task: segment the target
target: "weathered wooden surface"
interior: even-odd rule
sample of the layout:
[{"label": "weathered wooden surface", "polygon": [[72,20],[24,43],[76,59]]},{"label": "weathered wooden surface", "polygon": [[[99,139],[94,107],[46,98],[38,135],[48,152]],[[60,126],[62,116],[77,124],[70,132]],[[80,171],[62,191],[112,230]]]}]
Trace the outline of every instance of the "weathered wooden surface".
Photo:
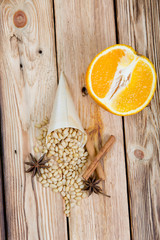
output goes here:
[{"label": "weathered wooden surface", "polygon": [[111,195],[111,198],[106,198],[102,196],[98,196],[94,195],[83,201],[81,205],[76,207],[72,211],[69,223],[70,235],[71,240],[90,239],[94,240],[107,239],[123,239],[127,240],[130,239],[127,194],[126,183],[125,164],[123,148],[123,142],[122,121],[120,117],[109,114],[94,103],[89,96],[83,97],[81,90],[85,83],[85,75],[87,67],[94,56],[103,49],[115,43],[116,39],[115,33],[114,16],[113,1],[106,1],[96,1],[90,0],[86,1],[82,1],[73,0],[69,1],[55,0],[56,33],[57,57],[58,61],[58,68],[59,72],[64,71],[69,83],[73,98],[83,124],[84,128],[97,128],[99,132],[98,137],[99,145],[103,145],[107,139],[109,134],[113,134],[116,138],[116,142],[107,156],[104,160],[105,164],[106,180],[103,187],[108,194]]},{"label": "weathered wooden surface", "polygon": [[[5,229],[4,214],[4,210],[5,212],[4,208],[3,195],[2,180],[2,174],[1,163],[0,164],[0,240],[4,240],[6,239],[5,236]],[[1,148],[0,150],[1,152]],[[0,160],[1,161],[1,158]]]},{"label": "weathered wooden surface", "polygon": [[145,55],[154,63],[157,72],[158,80],[156,92],[150,105],[141,112],[133,116],[125,117],[125,132],[126,140],[127,160],[129,191],[129,195],[131,214],[131,227],[133,239],[138,240],[156,240],[160,239],[160,170],[159,166],[160,146],[160,110],[159,89],[160,47],[160,1],[154,0],[152,1],[148,0],[144,1],[130,0],[131,1],[126,0],[121,2],[117,0],[117,17],[118,37],[119,43],[129,44],[135,48],[138,53]]},{"label": "weathered wooden surface", "polygon": [[[48,189],[44,189],[36,180],[32,181],[29,175],[24,174],[24,162],[29,151],[32,151],[34,134],[34,121],[42,120],[44,116],[49,116],[52,108],[57,82],[57,73],[64,71],[70,87],[76,107],[85,128],[96,128],[98,132],[95,138],[96,148],[100,148],[111,134],[116,135],[116,143],[104,160],[104,168],[106,175],[106,180],[102,187],[111,198],[94,195],[87,199],[83,200],[81,206],[77,206],[72,212],[69,222],[70,240],[126,240],[130,239],[139,240],[160,240],[160,177],[159,160],[160,138],[159,80],[160,52],[159,48],[160,38],[160,0],[154,0],[128,0],[119,1],[115,0],[102,1],[94,0],[72,0],[68,1],[58,0],[5,0],[0,2],[0,104],[2,116],[3,152],[3,159],[6,225],[7,239],[12,240],[38,240],[68,240],[66,219],[63,213],[63,204],[60,195],[55,194]],[[85,75],[88,64],[97,53],[107,47],[116,43],[116,38],[119,43],[132,45],[138,52],[150,58],[154,63],[157,71],[158,81],[156,93],[150,105],[143,111],[133,116],[124,118],[124,130],[121,118],[106,112],[95,104],[89,96],[82,96],[81,90],[85,83]],[[24,11],[27,17],[27,25],[22,28],[16,28],[13,23],[13,15],[18,10]],[[4,240],[5,233],[3,223],[4,218],[2,204],[3,195],[0,195],[0,239]],[[125,133],[127,170],[125,168],[125,160],[123,136]],[[129,219],[126,180],[128,180],[128,187],[130,211],[130,221]],[[131,226],[131,237],[129,223]],[[2,185],[0,181],[0,191]],[[53,10],[55,15],[53,19]]]},{"label": "weathered wooden surface", "polygon": [[[2,123],[3,145],[4,159],[3,157],[4,173],[5,197],[8,239],[12,240],[39,239],[51,240],[52,239],[67,239],[66,219],[63,213],[63,204],[60,195],[54,193],[48,189],[42,189],[41,185],[37,183],[36,178],[31,182],[31,176],[24,173],[24,162],[29,152],[33,151],[34,121],[40,121],[47,115],[49,116],[53,103],[53,97],[56,89],[57,81],[57,77],[55,51],[53,15],[52,1],[44,0],[27,0],[19,1],[21,0],[11,1],[1,1],[0,12],[0,75],[1,80],[0,85],[0,99],[2,115]],[[17,29],[13,23],[13,15],[18,10],[24,11],[27,17],[27,23],[25,27]],[[21,16],[18,20],[22,21]]]}]

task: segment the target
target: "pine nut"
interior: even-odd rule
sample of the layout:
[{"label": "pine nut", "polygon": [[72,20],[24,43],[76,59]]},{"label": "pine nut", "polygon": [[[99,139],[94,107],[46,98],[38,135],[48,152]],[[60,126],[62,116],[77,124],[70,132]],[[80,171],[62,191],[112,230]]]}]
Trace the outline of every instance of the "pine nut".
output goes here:
[{"label": "pine nut", "polygon": [[65,210],[65,213],[66,215],[69,214],[70,211],[69,210]]},{"label": "pine nut", "polygon": [[37,128],[41,128],[41,124],[36,123],[34,126]]},{"label": "pine nut", "polygon": [[47,182],[51,184],[52,184],[52,181],[49,179],[47,179]]},{"label": "pine nut", "polygon": [[72,172],[70,172],[66,174],[68,175],[66,176],[71,176],[72,174]]},{"label": "pine nut", "polygon": [[74,183],[74,179],[72,177],[70,184],[72,185]]},{"label": "pine nut", "polygon": [[71,139],[68,137],[65,139],[65,142],[70,142]]},{"label": "pine nut", "polygon": [[45,179],[47,178],[45,174],[42,174],[42,178]]},{"label": "pine nut", "polygon": [[52,177],[52,179],[51,177],[52,182],[57,182],[57,178]]},{"label": "pine nut", "polygon": [[77,164],[80,164],[81,162],[80,158],[79,160],[78,158]]},{"label": "pine nut", "polygon": [[65,200],[65,204],[67,204],[69,201],[70,200]]},{"label": "pine nut", "polygon": [[70,195],[68,194],[66,195],[68,199],[70,199]]},{"label": "pine nut", "polygon": [[75,192],[71,192],[70,195],[75,195]]},{"label": "pine nut", "polygon": [[75,195],[73,195],[69,196],[73,199],[75,198]]},{"label": "pine nut", "polygon": [[66,188],[66,192],[68,192],[69,191],[69,187],[67,186]]},{"label": "pine nut", "polygon": [[84,152],[84,148],[79,148],[78,151],[83,153]]},{"label": "pine nut", "polygon": [[64,185],[66,184],[66,180],[64,178],[62,181],[63,186]]},{"label": "pine nut", "polygon": [[41,124],[44,125],[48,124],[48,120],[46,119],[44,119]]},{"label": "pine nut", "polygon": [[82,190],[80,189],[75,189],[75,192],[80,192]]},{"label": "pine nut", "polygon": [[59,144],[58,148],[64,150],[64,149],[63,145]]},{"label": "pine nut", "polygon": [[43,137],[45,138],[47,134],[47,132],[43,131]]},{"label": "pine nut", "polygon": [[60,192],[62,191],[62,187],[61,185],[58,189],[59,193]]},{"label": "pine nut", "polygon": [[53,189],[54,192],[58,192],[58,189],[56,188]]},{"label": "pine nut", "polygon": [[53,184],[48,185],[52,188],[56,188],[58,187],[54,184]]},{"label": "pine nut", "polygon": [[78,193],[75,195],[80,196],[82,195],[82,192],[76,192]]},{"label": "pine nut", "polygon": [[58,137],[57,133],[55,132],[53,132],[52,134],[52,138],[53,137],[57,139]]},{"label": "pine nut", "polygon": [[61,133],[58,134],[58,135],[60,139],[63,139],[63,137]]},{"label": "pine nut", "polygon": [[61,194],[63,197],[66,195],[64,191],[62,191]]},{"label": "pine nut", "polygon": [[44,180],[40,182],[43,184],[48,183],[46,182],[48,181]]},{"label": "pine nut", "polygon": [[73,131],[73,128],[70,128],[69,131],[70,135]]},{"label": "pine nut", "polygon": [[57,170],[58,168],[58,166],[54,165],[53,164],[52,169]]},{"label": "pine nut", "polygon": [[48,187],[49,185],[49,183],[45,183],[44,185],[43,183],[43,187]]},{"label": "pine nut", "polygon": [[81,180],[81,178],[78,178],[76,181],[78,184]]},{"label": "pine nut", "polygon": [[64,173],[65,176],[68,172],[68,170],[65,170]]},{"label": "pine nut", "polygon": [[62,133],[62,130],[64,129],[60,128],[56,130],[60,133]]},{"label": "pine nut", "polygon": [[88,152],[86,152],[85,151],[84,156],[88,156]]},{"label": "pine nut", "polygon": [[48,178],[51,178],[52,176],[52,174],[50,173],[48,173]]},{"label": "pine nut", "polygon": [[65,135],[67,134],[68,136],[68,130],[70,129],[66,128],[63,132],[64,136]]},{"label": "pine nut", "polygon": [[38,147],[34,147],[34,150],[37,154],[39,151]]},{"label": "pine nut", "polygon": [[78,141],[81,142],[82,137],[80,136],[78,136]]},{"label": "pine nut", "polygon": [[57,170],[54,174],[55,178],[58,174],[58,171]]},{"label": "pine nut", "polygon": [[38,141],[39,140],[42,140],[43,139],[43,135],[40,135],[36,137]]},{"label": "pine nut", "polygon": [[73,131],[72,136],[73,137],[75,137],[76,133],[76,131]]},{"label": "pine nut", "polygon": [[38,178],[39,182],[40,182],[44,179],[41,177]]},{"label": "pine nut", "polygon": [[81,200],[81,197],[77,196],[79,197],[75,197],[76,200]]},{"label": "pine nut", "polygon": [[88,197],[88,195],[85,191],[82,196],[84,198]]},{"label": "pine nut", "polygon": [[63,152],[60,148],[59,153],[59,155],[63,156]]},{"label": "pine nut", "polygon": [[47,148],[49,149],[51,145],[51,143],[47,143]]},{"label": "pine nut", "polygon": [[58,182],[57,185],[58,187],[62,185],[62,182]]},{"label": "pine nut", "polygon": [[49,130],[45,127],[43,127],[42,130],[46,132]]}]

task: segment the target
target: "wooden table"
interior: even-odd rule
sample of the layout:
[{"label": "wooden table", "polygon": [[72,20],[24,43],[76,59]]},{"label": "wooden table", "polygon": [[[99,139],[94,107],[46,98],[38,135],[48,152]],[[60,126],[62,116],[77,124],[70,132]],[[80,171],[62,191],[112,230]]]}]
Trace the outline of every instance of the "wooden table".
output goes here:
[{"label": "wooden table", "polygon": [[[38,240],[126,240],[130,239],[139,240],[160,240],[160,162],[159,158],[160,140],[160,115],[159,82],[152,103],[138,114],[124,118],[110,114],[98,106],[88,95],[82,96],[82,89],[85,85],[85,73],[90,62],[97,53],[111,45],[118,43],[128,44],[135,48],[139,53],[148,57],[154,64],[159,78],[160,58],[160,0],[53,0],[0,0],[0,95],[1,115],[1,140],[2,146],[1,151],[0,188],[0,232],[2,240]],[[104,168],[106,175],[106,180],[102,185],[104,191],[111,195],[110,199],[100,196],[94,195],[82,201],[81,205],[74,208],[69,219],[63,215],[63,202],[59,194],[55,194],[49,189],[45,189],[34,179],[24,173],[24,162],[29,152],[33,150],[34,123],[41,120],[46,116],[50,116],[59,76],[62,70],[67,77],[76,107],[83,124],[84,128],[97,128],[98,132],[95,141],[97,149],[103,145],[110,134],[116,135],[116,143],[104,160]],[[19,9],[20,11],[15,17],[13,23],[13,16]]]}]

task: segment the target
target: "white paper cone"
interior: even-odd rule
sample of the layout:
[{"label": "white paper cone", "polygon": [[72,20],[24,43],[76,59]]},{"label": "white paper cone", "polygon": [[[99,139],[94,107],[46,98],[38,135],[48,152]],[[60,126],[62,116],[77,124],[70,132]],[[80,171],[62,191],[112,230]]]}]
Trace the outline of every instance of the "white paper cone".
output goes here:
[{"label": "white paper cone", "polygon": [[85,144],[87,140],[87,135],[83,128],[80,120],[75,108],[67,82],[65,77],[63,73],[61,73],[60,78],[59,84],[57,89],[55,98],[53,108],[51,115],[48,131],[47,135],[48,135],[53,131],[60,128],[73,128],[78,129],[83,132],[82,144],[80,145],[85,145]]}]

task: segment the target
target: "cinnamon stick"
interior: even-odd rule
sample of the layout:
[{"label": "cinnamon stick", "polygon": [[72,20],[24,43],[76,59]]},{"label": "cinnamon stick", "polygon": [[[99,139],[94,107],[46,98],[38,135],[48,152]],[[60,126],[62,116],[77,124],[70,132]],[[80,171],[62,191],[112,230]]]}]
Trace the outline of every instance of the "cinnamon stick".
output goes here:
[{"label": "cinnamon stick", "polygon": [[[95,148],[90,135],[88,133],[88,137],[86,145],[87,150],[89,154],[89,156],[91,160],[92,161],[93,161],[95,156],[96,156],[96,153]],[[100,162],[99,162],[97,166],[96,170],[98,177],[102,179],[103,180],[105,180],[105,174],[102,166]]]},{"label": "cinnamon stick", "polygon": [[111,135],[108,140],[105,144],[100,150],[98,154],[96,156],[92,162],[88,167],[84,174],[83,173],[83,177],[85,180],[89,180],[88,179],[97,167],[101,158],[104,157],[104,156],[108,151],[112,145],[115,141],[115,137],[112,135]]}]

